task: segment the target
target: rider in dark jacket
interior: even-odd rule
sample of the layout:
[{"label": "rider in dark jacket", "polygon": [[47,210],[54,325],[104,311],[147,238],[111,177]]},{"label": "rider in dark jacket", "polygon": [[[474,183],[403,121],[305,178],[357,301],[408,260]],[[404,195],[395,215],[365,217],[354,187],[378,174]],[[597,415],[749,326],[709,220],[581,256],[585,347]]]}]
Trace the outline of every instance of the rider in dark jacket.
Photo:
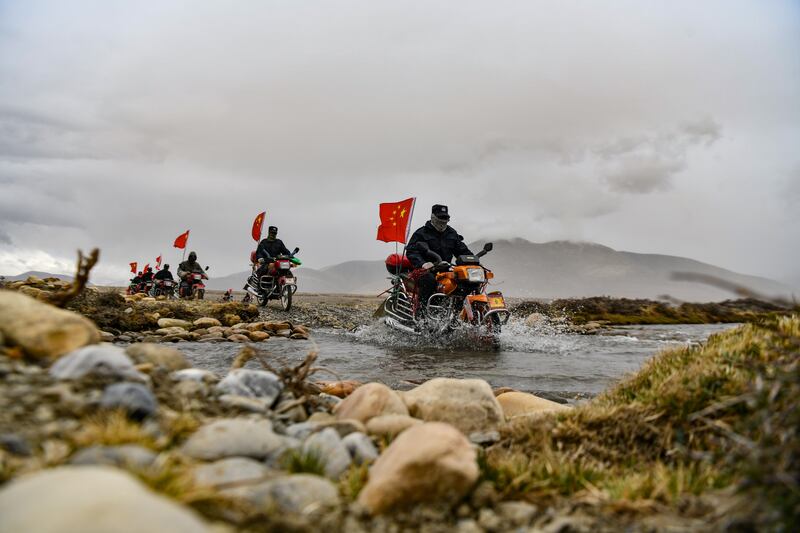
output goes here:
[{"label": "rider in dark jacket", "polygon": [[152,272],[152,267],[147,267],[147,268],[144,272],[141,277],[141,281],[144,283],[148,282],[152,280],[154,276]]},{"label": "rider in dark jacket", "polygon": [[[453,258],[463,255],[472,255],[472,253],[463,241],[463,237],[454,229],[448,225],[450,218],[447,206],[437,204],[432,207],[431,220],[414,232],[406,248],[406,255],[416,268],[429,267],[431,259],[420,246],[420,242],[425,242],[431,252],[434,252],[440,256],[442,261],[452,262]],[[421,303],[420,308],[424,309],[427,302],[436,289],[436,281],[433,273],[429,272],[418,279],[418,293]]]},{"label": "rider in dark jacket", "polygon": [[172,274],[169,270],[169,264],[164,264],[163,268],[156,273],[154,277],[157,280],[172,280],[174,279]]},{"label": "rider in dark jacket", "polygon": [[256,251],[256,259],[260,264],[256,273],[257,278],[259,278],[267,273],[269,265],[274,259],[280,255],[291,255],[291,252],[287,249],[282,240],[277,239],[278,228],[271,225],[268,229],[268,236],[260,241]]}]

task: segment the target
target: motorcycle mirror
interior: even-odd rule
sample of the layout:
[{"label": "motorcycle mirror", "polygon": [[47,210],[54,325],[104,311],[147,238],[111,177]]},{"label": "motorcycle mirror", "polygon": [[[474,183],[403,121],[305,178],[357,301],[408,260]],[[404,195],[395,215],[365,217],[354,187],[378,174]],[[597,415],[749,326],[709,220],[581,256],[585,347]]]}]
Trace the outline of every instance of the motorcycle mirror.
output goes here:
[{"label": "motorcycle mirror", "polygon": [[299,247],[296,247],[293,251],[292,253],[293,255],[299,252]]},{"label": "motorcycle mirror", "polygon": [[489,242],[488,242],[484,245],[483,249],[484,251],[489,252],[493,250],[493,243]]},{"label": "motorcycle mirror", "polygon": [[206,266],[205,269],[207,272],[209,270],[209,266]]}]

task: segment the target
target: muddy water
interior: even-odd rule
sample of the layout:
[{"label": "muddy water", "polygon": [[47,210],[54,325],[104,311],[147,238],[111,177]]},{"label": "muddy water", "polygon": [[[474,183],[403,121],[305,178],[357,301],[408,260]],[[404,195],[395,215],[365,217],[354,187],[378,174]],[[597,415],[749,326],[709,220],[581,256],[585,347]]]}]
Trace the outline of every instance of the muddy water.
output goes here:
[{"label": "muddy water", "polygon": [[[284,365],[300,362],[309,350],[315,349],[319,352],[318,364],[344,379],[383,382],[395,388],[408,388],[419,382],[435,377],[482,378],[494,386],[507,386],[557,399],[572,400],[597,394],[627,374],[637,371],[648,358],[664,348],[702,342],[711,334],[735,327],[731,325],[693,325],[639,326],[620,328],[595,335],[579,335],[561,332],[557,326],[527,327],[519,321],[508,325],[502,333],[500,350],[494,351],[457,343],[444,345],[426,340],[410,339],[377,323],[352,332],[329,330],[314,331],[312,341],[296,341],[274,338],[260,345],[271,364]],[[180,347],[196,366],[224,375],[242,345],[232,344],[181,343]],[[336,379],[334,375],[318,374],[320,379]],[[251,361],[247,367],[260,368],[259,363]]]}]

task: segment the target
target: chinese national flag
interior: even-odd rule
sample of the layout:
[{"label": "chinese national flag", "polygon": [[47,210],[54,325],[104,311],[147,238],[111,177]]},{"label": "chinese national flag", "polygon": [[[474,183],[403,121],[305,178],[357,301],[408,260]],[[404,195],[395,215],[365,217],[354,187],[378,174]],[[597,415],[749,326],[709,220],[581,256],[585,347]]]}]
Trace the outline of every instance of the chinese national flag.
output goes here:
[{"label": "chinese national flag", "polygon": [[161,267],[162,257],[160,254],[156,259],[156,269],[159,270],[160,270]]},{"label": "chinese national flag", "polygon": [[143,267],[142,272],[146,272],[149,267],[149,263],[147,264]]},{"label": "chinese national flag", "polygon": [[377,232],[377,239],[386,242],[395,242],[406,243],[408,235],[409,222],[413,214],[413,210],[415,202],[415,198],[410,198],[400,202],[390,203],[381,203],[379,209],[381,223]]},{"label": "chinese national flag", "polygon": [[138,263],[136,262],[131,262],[130,265],[131,270],[130,271],[135,274],[137,273],[137,269]]},{"label": "chinese national flag", "polygon": [[177,248],[184,249],[186,246],[189,236],[189,230],[186,231],[186,232],[180,235],[175,239],[174,244],[173,246]]},{"label": "chinese national flag", "polygon": [[252,237],[256,242],[260,241],[261,237],[263,224],[265,217],[266,212],[260,212],[255,218],[253,224],[251,233]]}]

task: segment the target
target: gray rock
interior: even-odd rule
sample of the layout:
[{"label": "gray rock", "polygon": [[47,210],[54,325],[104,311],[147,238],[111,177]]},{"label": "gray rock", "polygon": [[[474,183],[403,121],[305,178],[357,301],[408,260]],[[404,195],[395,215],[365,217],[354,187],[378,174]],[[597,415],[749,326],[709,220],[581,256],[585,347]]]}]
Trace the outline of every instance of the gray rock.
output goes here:
[{"label": "gray rock", "polygon": [[121,467],[131,466],[142,469],[150,466],[156,458],[156,454],[152,451],[143,447],[135,445],[103,446],[98,445],[82,449],[72,455],[69,462],[73,465],[105,465]]},{"label": "gray rock", "polygon": [[379,454],[377,449],[371,439],[363,433],[355,432],[349,434],[342,439],[342,442],[348,451],[351,457],[356,464],[362,464],[376,460]]},{"label": "gray rock", "polygon": [[186,381],[188,380],[203,383],[213,383],[217,382],[219,378],[213,373],[209,371],[195,368],[191,368],[171,372],[170,377],[176,381]]},{"label": "gray rock", "polygon": [[30,456],[32,453],[31,447],[28,441],[23,437],[14,433],[2,433],[0,436],[0,448],[1,448],[13,454],[23,456]]},{"label": "gray rock", "polygon": [[318,454],[325,464],[325,473],[329,478],[336,479],[348,468],[351,462],[351,456],[336,430],[331,428],[327,428],[313,434],[306,439],[303,445],[303,452],[307,454],[314,453]]},{"label": "gray rock", "polygon": [[96,375],[111,376],[139,381],[146,381],[146,376],[136,371],[132,362],[121,347],[105,344],[88,346],[73,351],[59,359],[53,364],[49,371],[50,375],[57,379],[80,379],[88,375]]},{"label": "gray rock", "polygon": [[240,457],[232,457],[207,464],[197,466],[193,472],[195,483],[200,486],[209,487],[217,489],[223,488],[227,485],[254,484],[264,481],[271,471],[263,464],[250,458]]},{"label": "gray rock", "polygon": [[261,370],[255,370],[241,368],[233,370],[221,381],[216,385],[219,392],[223,394],[229,394],[263,399],[270,405],[277,399],[283,389],[283,385],[275,374]]},{"label": "gray rock", "polygon": [[290,425],[286,429],[286,435],[300,440],[304,440],[319,428],[321,424],[314,422],[307,422],[309,421]]},{"label": "gray rock", "polygon": [[270,422],[266,420],[259,421],[239,418],[217,420],[203,426],[194,433],[182,447],[183,453],[195,459],[212,460],[236,456],[252,457],[258,459],[265,459],[280,451],[284,444],[282,437],[274,433]]},{"label": "gray rock", "polygon": [[235,408],[254,413],[266,413],[269,409],[269,403],[263,399],[230,394],[226,394],[219,397],[219,402],[226,407]]},{"label": "gray rock", "polygon": [[287,436],[283,436],[282,439],[281,447],[275,450],[265,461],[265,463],[268,467],[276,469],[281,469],[285,468],[284,458],[286,453],[291,450],[298,450],[302,448],[303,444],[302,440]]},{"label": "gray rock", "polygon": [[58,533],[64,532],[101,533],[112,531],[116,533],[137,533],[143,531],[150,533],[197,533],[210,531],[202,519],[189,509],[152,492],[131,475],[121,470],[105,466],[65,466],[34,473],[17,479],[3,486],[0,492],[0,531],[15,532]]},{"label": "gray rock", "polygon": [[157,407],[157,402],[155,397],[151,391],[143,385],[138,383],[126,383],[118,383],[108,386],[104,391],[100,403],[101,407],[109,409],[121,409],[125,411],[131,419],[141,420],[156,413]]},{"label": "gray rock", "polygon": [[311,514],[317,511],[336,506],[339,502],[337,487],[330,481],[324,478],[309,474],[297,474],[268,481],[259,485],[226,491],[221,493],[244,499],[259,509],[294,514]]}]

